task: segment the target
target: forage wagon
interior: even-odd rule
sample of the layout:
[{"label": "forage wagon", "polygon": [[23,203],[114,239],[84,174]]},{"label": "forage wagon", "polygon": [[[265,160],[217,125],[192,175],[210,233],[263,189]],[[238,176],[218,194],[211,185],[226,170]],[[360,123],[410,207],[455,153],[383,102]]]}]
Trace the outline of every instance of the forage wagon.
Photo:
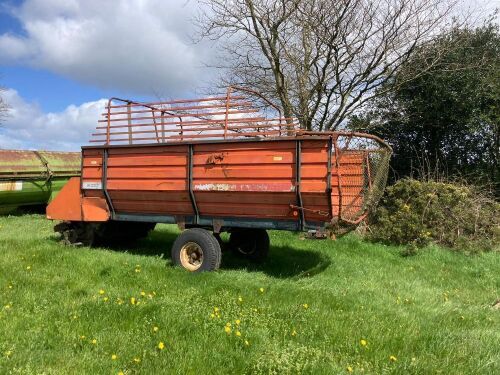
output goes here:
[{"label": "forage wagon", "polygon": [[81,177],[72,178],[47,208],[47,218],[63,221],[55,226],[66,242],[90,245],[109,239],[132,240],[146,235],[158,223],[176,223],[183,231],[172,245],[171,254],[174,263],[194,272],[218,269],[221,261],[221,242],[219,234],[226,231],[230,234],[229,247],[239,254],[253,260],[261,260],[268,254],[269,240],[266,230],[321,231],[340,223],[356,224],[362,221],[380,198],[386,182],[391,149],[384,141],[372,135],[348,132],[313,132],[300,129],[296,119],[283,117],[279,109],[259,95],[239,88],[229,88],[227,94],[204,98],[143,103],[117,98],[110,99],[89,145],[82,147]]}]

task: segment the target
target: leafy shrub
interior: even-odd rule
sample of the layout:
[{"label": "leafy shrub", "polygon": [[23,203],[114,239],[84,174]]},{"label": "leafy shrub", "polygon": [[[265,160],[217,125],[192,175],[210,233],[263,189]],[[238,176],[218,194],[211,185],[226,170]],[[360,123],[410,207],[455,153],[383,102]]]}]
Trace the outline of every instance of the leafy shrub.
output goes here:
[{"label": "leafy shrub", "polygon": [[432,243],[436,243],[451,248],[468,252],[476,252],[482,250],[499,250],[500,238],[500,204],[476,188],[460,184],[437,182],[424,182],[411,179],[403,179],[388,188],[379,206],[372,215],[369,236],[373,240],[389,243],[409,245],[408,255],[414,254],[416,248]]}]

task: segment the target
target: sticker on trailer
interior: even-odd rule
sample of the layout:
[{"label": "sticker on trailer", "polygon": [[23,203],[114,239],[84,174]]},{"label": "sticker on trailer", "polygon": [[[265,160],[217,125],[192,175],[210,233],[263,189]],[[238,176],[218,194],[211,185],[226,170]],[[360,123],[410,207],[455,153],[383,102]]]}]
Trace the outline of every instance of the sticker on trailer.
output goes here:
[{"label": "sticker on trailer", "polygon": [[23,188],[23,182],[21,181],[10,181],[8,182],[0,182],[0,191],[21,191]]},{"label": "sticker on trailer", "polygon": [[100,182],[83,182],[82,187],[84,189],[102,189],[102,183]]}]

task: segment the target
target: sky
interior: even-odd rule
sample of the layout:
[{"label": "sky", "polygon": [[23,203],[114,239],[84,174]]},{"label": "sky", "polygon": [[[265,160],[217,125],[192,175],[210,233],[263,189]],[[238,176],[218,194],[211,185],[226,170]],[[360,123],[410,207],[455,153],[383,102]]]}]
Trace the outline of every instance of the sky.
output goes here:
[{"label": "sky", "polygon": [[[187,98],[199,96],[217,72],[205,66],[214,58],[214,43],[209,41],[194,43],[194,19],[201,10],[196,0],[0,0],[0,84],[5,90],[0,94],[10,107],[9,113],[0,126],[0,148],[13,149],[77,150],[88,141],[107,99],[112,96],[133,99],[139,101],[160,98]],[[488,14],[500,5],[500,0],[464,0],[464,6],[473,6],[479,9],[481,14]]]}]

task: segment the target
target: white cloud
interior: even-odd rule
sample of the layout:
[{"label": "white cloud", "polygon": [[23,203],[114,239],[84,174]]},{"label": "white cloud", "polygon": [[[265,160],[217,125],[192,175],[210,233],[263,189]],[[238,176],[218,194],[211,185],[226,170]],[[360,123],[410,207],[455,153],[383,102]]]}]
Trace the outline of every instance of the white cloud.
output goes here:
[{"label": "white cloud", "polygon": [[150,95],[157,92],[171,96],[185,95],[197,88],[207,75],[202,63],[209,59],[211,52],[207,43],[194,44],[189,37],[194,33],[192,19],[197,10],[197,0],[115,0],[111,1],[93,0],[26,0],[23,4],[9,11],[18,18],[24,30],[24,35],[6,33],[0,36],[0,63],[21,64],[49,70],[53,72],[84,83],[107,89],[119,89],[140,94]]},{"label": "white cloud", "polygon": [[91,134],[95,129],[100,114],[103,110],[108,100],[102,99],[97,101],[84,103],[78,106],[70,105],[61,112],[51,113],[43,113],[37,103],[27,102],[13,89],[8,89],[3,93],[3,97],[10,107],[8,116],[0,126],[0,148],[11,149],[69,150],[78,151],[81,145],[88,144]]}]

